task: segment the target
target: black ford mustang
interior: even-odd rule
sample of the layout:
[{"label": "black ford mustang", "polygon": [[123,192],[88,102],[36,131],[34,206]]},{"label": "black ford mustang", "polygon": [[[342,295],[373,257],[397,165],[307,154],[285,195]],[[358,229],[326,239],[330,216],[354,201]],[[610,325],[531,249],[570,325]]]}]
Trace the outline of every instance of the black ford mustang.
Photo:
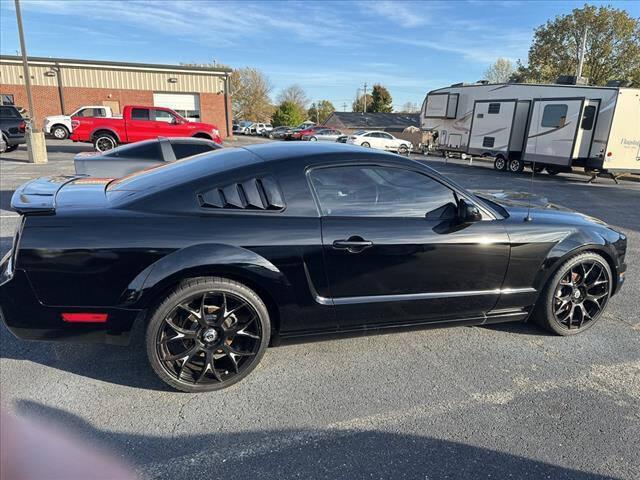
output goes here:
[{"label": "black ford mustang", "polygon": [[530,210],[504,197],[472,194],[422,164],[397,155],[338,144],[301,143],[232,148],[201,155],[116,180],[65,177],[38,179],[16,190],[11,205],[23,215],[10,253],[3,259],[0,271],[0,302],[6,324],[16,336],[28,339],[126,343],[134,321],[146,323],[146,346],[151,366],[166,383],[182,391],[222,389],[242,379],[258,364],[267,347],[289,339],[432,324],[482,324],[533,319],[558,335],[576,334],[592,326],[624,281],[626,236],[590,217],[545,206]]}]

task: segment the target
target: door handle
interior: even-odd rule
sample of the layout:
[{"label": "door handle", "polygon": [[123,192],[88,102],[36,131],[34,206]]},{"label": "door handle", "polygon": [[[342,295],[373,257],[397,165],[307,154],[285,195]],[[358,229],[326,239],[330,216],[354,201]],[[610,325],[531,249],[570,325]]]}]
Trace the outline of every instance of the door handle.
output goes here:
[{"label": "door handle", "polygon": [[332,245],[334,249],[342,250],[346,250],[350,253],[359,253],[368,248],[374,246],[372,241],[365,240],[361,237],[357,236],[353,236],[346,240],[335,240]]}]

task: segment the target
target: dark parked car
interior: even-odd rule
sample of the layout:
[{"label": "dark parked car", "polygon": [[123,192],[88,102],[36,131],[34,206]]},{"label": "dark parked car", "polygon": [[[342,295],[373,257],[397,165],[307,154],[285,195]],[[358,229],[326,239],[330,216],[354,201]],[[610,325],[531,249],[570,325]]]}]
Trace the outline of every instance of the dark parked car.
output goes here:
[{"label": "dark parked car", "polygon": [[350,334],[432,324],[485,324],[532,319],[559,335],[573,335],[591,327],[624,281],[626,236],[602,222],[580,214],[540,205],[530,210],[505,194],[474,195],[423,164],[394,154],[335,143],[301,142],[294,144],[273,143],[221,150],[155,168],[115,181],[86,178],[45,178],[22,185],[13,196],[12,205],[22,216],[12,249],[0,265],[0,300],[6,324],[15,335],[28,339],[125,343],[135,321],[146,324],[146,349],[151,366],[165,383],[184,391],[216,390],[236,383],[256,367],[268,345],[335,334]]},{"label": "dark parked car", "polygon": [[287,126],[278,126],[266,134],[268,138],[275,139],[282,139],[286,136],[292,133],[293,129],[293,127]]},{"label": "dark parked car", "polygon": [[171,162],[187,157],[219,149],[222,146],[208,139],[190,137],[162,138],[138,142],[117,147],[104,153],[98,152],[82,152],[74,157],[75,170],[77,174],[98,177],[119,178],[141,170]]},{"label": "dark parked car", "polygon": [[7,105],[2,105],[0,108],[0,153],[10,152],[18,148],[19,145],[25,143],[25,137],[26,123],[19,111],[15,106]]}]

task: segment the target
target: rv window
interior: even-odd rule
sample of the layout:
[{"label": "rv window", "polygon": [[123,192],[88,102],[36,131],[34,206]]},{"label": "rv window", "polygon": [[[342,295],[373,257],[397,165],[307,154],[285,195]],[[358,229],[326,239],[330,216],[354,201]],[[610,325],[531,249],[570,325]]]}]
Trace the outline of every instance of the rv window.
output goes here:
[{"label": "rv window", "polygon": [[584,130],[590,130],[593,128],[596,112],[596,106],[590,105],[585,107],[581,124],[581,128]]},{"label": "rv window", "polygon": [[546,105],[544,109],[543,114],[541,125],[542,127],[557,128],[564,126],[566,119],[568,108],[567,104],[552,104],[550,105]]},{"label": "rv window", "polygon": [[499,114],[500,112],[500,103],[490,103],[488,107],[488,113],[491,114]]},{"label": "rv window", "polygon": [[492,148],[493,148],[495,141],[495,137],[484,137],[483,140],[483,147]]}]

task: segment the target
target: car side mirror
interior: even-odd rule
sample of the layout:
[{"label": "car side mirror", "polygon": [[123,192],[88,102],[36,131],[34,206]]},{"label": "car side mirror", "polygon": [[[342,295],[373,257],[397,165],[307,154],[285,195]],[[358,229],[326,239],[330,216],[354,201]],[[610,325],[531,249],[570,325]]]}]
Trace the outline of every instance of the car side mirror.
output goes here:
[{"label": "car side mirror", "polygon": [[480,211],[477,206],[463,199],[459,200],[459,220],[463,223],[474,223],[482,220],[482,215]]}]

